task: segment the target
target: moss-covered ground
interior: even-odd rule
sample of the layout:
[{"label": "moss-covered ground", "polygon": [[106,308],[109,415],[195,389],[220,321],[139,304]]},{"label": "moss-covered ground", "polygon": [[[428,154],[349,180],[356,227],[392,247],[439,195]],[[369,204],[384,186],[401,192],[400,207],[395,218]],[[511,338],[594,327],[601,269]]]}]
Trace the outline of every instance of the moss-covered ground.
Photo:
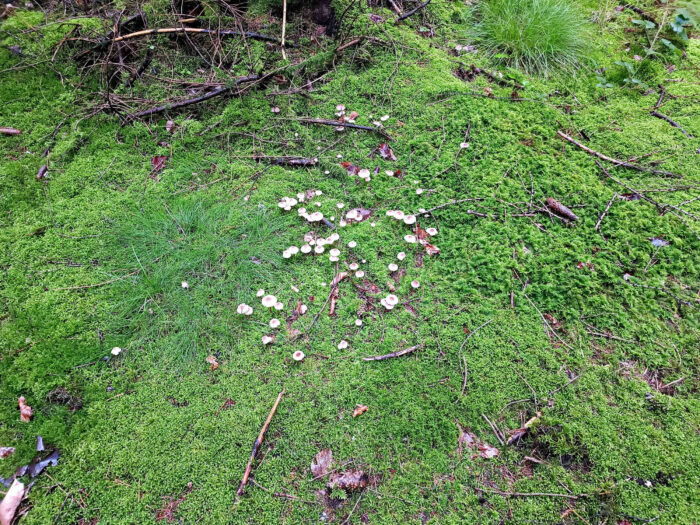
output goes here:
[{"label": "moss-covered ground", "polygon": [[[21,136],[0,135],[0,446],[16,446],[16,454],[0,461],[0,476],[33,458],[36,434],[63,453],[59,464],[36,478],[21,523],[148,523],[170,502],[175,520],[186,523],[557,523],[697,523],[700,518],[700,463],[698,381],[700,254],[699,141],[649,113],[658,101],[660,84],[667,93],[660,111],[700,138],[700,41],[690,38],[684,57],[671,54],[644,61],[643,88],[620,82],[620,60],[634,62],[635,25],[609,1],[582,3],[593,24],[590,63],[576,72],[541,78],[519,75],[477,50],[454,57],[455,44],[467,44],[468,6],[460,2],[433,2],[423,14],[394,25],[390,9],[372,9],[387,21],[372,23],[366,7],[350,7],[338,42],[321,35],[288,52],[288,64],[261,42],[249,42],[248,56],[274,54],[274,67],[300,63],[279,72],[289,81],[123,126],[114,114],[89,114],[102,101],[99,66],[87,74],[71,61],[78,48],[63,45],[53,63],[50,56],[68,28],[36,10],[18,10],[0,23],[0,125],[22,129]],[[337,203],[373,210],[370,220],[340,228],[338,265],[324,255],[281,257],[310,230],[331,233],[277,207],[278,199],[311,189],[324,192],[303,205],[339,222]],[[139,54],[153,44],[158,72],[116,93],[142,108],[188,92],[151,77],[175,75],[201,81],[197,55],[168,63],[169,37],[140,41]],[[315,494],[326,486],[309,472],[312,457],[327,447],[338,461],[372,473],[371,486],[328,508]],[[355,261],[385,295],[393,285],[402,303],[392,311],[366,306],[351,277],[340,284],[336,317],[321,312],[336,271]],[[632,193],[603,174],[591,155],[556,136],[560,129],[599,153],[683,175],[677,179],[603,163],[612,177],[676,211],[628,195],[614,200],[597,231],[596,224],[613,196]],[[384,160],[378,153],[380,134],[304,124],[298,117],[334,118],[338,103],[359,114],[356,123],[372,126],[381,116],[398,161]],[[417,217],[422,228],[434,227],[440,254],[431,258],[403,240],[410,228],[384,215],[391,208],[415,213],[454,201],[474,198]],[[235,495],[253,443],[281,389],[286,390],[253,468],[254,485],[238,501]],[[467,82],[454,75],[460,61],[526,84],[513,102],[512,90],[481,75]],[[458,449],[458,423],[501,451],[489,460]],[[551,197],[569,206],[581,219],[569,224],[543,213],[518,215]],[[506,434],[539,413],[539,424],[515,445],[500,445],[485,416]],[[319,157],[317,167],[295,168],[255,161],[256,155]],[[278,9],[252,3],[262,32],[279,34]],[[58,386],[83,399],[80,411],[50,401],[46,396]],[[299,299],[310,309],[294,324],[304,334],[291,341],[284,323]],[[260,287],[280,298],[286,310],[268,314],[255,294]],[[366,183],[338,166],[341,159],[378,172]],[[103,35],[110,23],[81,16],[82,34]],[[360,359],[417,345],[422,348],[402,357],[370,363]],[[323,75],[311,93],[271,96]],[[21,394],[35,410],[31,423],[21,423],[16,404]],[[360,34],[374,37],[348,49],[335,55],[334,47]],[[292,36],[305,29],[301,15],[290,17]],[[154,174],[151,158],[169,155],[164,169]],[[386,266],[393,261],[406,272],[395,281]],[[235,313],[242,301],[255,307],[250,318]],[[275,344],[262,346],[261,335],[277,332]],[[48,178],[37,182],[35,174],[48,161]],[[266,326],[274,315],[283,321],[276,332]],[[213,372],[204,358],[211,354],[221,365]],[[365,414],[351,417],[356,404],[368,405]],[[307,354],[301,363],[290,359],[296,349]],[[291,494],[309,503],[277,497],[273,492]],[[165,130],[168,117],[177,124],[173,134]],[[459,150],[469,126],[469,147]],[[403,178],[384,174],[401,168]]]}]

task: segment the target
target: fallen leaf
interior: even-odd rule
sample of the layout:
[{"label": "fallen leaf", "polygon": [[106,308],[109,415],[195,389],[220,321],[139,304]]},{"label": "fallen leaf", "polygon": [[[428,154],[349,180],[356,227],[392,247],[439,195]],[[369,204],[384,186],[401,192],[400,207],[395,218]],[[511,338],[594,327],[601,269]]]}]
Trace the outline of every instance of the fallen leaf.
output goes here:
[{"label": "fallen leaf", "polygon": [[387,160],[395,161],[398,159],[397,158],[394,153],[390,147],[387,143],[380,143],[379,148],[380,153],[383,158]]},{"label": "fallen leaf", "polygon": [[206,358],[206,362],[210,364],[210,370],[214,371],[215,370],[219,367],[219,363],[217,361],[215,356],[214,355],[210,355]]},{"label": "fallen leaf", "polygon": [[166,123],[165,128],[167,132],[171,134],[174,132],[176,125],[173,120],[168,120]]},{"label": "fallen leaf", "polygon": [[41,180],[45,179],[48,171],[48,167],[46,165],[42,165],[39,169],[36,175],[36,180]]},{"label": "fallen leaf", "polygon": [[456,422],[459,431],[458,444],[458,452],[461,458],[465,446],[470,449],[477,451],[476,453],[472,455],[472,459],[475,457],[480,456],[487,459],[495,457],[499,455],[500,451],[496,448],[482,441],[475,435],[465,428],[458,422]]},{"label": "fallen leaf", "polygon": [[358,404],[354,410],[352,416],[356,417],[362,414],[368,410],[368,408],[366,405]]},{"label": "fallen leaf", "polygon": [[0,447],[0,458],[6,458],[15,453],[15,448],[13,447]]},{"label": "fallen leaf", "polygon": [[335,316],[335,310],[339,294],[338,284],[345,278],[348,276],[348,272],[339,272],[334,278],[331,283],[330,304],[329,312],[329,316]]},{"label": "fallen leaf", "polygon": [[317,478],[325,475],[332,470],[331,468],[333,461],[333,455],[331,449],[323,449],[317,453],[311,463],[311,471],[315,478]]},{"label": "fallen leaf", "polygon": [[373,14],[370,14],[369,17],[370,20],[375,23],[379,23],[383,22],[384,19],[381,16]]},{"label": "fallen leaf", "polygon": [[29,422],[31,419],[33,414],[33,410],[31,406],[27,405],[24,397],[20,396],[18,399],[18,404],[20,411],[20,420],[23,422]]},{"label": "fallen leaf", "polygon": [[166,161],[170,158],[167,156],[154,156],[151,161],[154,173],[155,172],[162,170],[165,166]]},{"label": "fallen leaf", "polygon": [[440,249],[434,245],[429,242],[430,236],[427,231],[423,229],[417,223],[414,232],[419,242],[425,249],[427,254],[432,256],[440,254]]},{"label": "fallen leaf", "polygon": [[340,163],[340,166],[344,168],[350,175],[357,175],[361,169],[359,166],[356,166],[350,162],[345,161]]},{"label": "fallen leaf", "polygon": [[14,519],[17,509],[25,495],[25,485],[15,479],[9,489],[5,496],[0,504],[0,525],[10,525]]},{"label": "fallen leaf", "polygon": [[328,484],[327,485],[328,490],[341,489],[339,490],[353,491],[366,488],[369,482],[369,476],[364,471],[355,469],[350,469],[340,473],[336,471],[330,475]]},{"label": "fallen leaf", "polygon": [[192,490],[193,486],[192,482],[189,482],[179,498],[168,497],[168,501],[156,514],[155,521],[160,521],[165,520],[170,523],[176,521],[175,515],[179,506],[185,499]]}]

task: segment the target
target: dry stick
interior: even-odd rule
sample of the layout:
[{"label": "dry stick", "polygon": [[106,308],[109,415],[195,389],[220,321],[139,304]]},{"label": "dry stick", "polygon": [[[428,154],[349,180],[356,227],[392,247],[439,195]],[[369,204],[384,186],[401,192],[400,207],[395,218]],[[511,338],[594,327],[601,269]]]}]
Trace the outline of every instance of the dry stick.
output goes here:
[{"label": "dry stick", "polygon": [[404,20],[408,18],[420,10],[424,8],[428,5],[430,4],[431,0],[427,0],[427,1],[421,4],[412,10],[397,18],[395,22],[399,22]]},{"label": "dry stick", "polygon": [[285,38],[286,30],[287,8],[287,0],[283,0],[283,13],[281,41],[281,51],[283,60],[287,60],[285,49]]},{"label": "dry stick", "polygon": [[500,432],[494,423],[492,423],[486,415],[482,413],[482,416],[490,426],[501,446],[505,444],[500,434]]},{"label": "dry stick", "polygon": [[557,131],[557,134],[561,137],[575,145],[584,151],[592,155],[601,159],[612,163],[618,165],[644,172],[648,172],[654,174],[665,175],[678,178],[683,178],[683,176],[670,172],[649,168],[610,157],[591,149],[572,138],[561,131]]},{"label": "dry stick", "polygon": [[317,503],[313,501],[303,499],[293,495],[284,493],[275,492],[271,490],[264,487],[251,478],[250,483],[264,491],[269,493],[276,497],[280,497],[280,498],[293,500],[312,505],[316,505]]},{"label": "dry stick", "polygon": [[617,193],[615,193],[607,205],[605,209],[599,218],[595,226],[595,231],[600,231],[600,227],[603,220],[607,214],[611,206],[617,197]]},{"label": "dry stick", "polygon": [[384,360],[405,355],[419,349],[423,345],[419,344],[418,345],[402,350],[383,355],[367,357],[362,358],[363,361],[375,361]]},{"label": "dry stick", "polygon": [[257,438],[254,443],[252,451],[242,479],[239,487],[236,493],[237,498],[241,496],[246,485],[252,469],[252,464],[255,458],[257,452],[263,440],[266,431],[274,415],[284,393],[286,392],[284,388],[279,394]]},{"label": "dry stick", "polygon": [[260,75],[253,75],[249,76],[237,78],[233,86],[225,86],[212,91],[201,96],[174,103],[160,106],[139,112],[130,114],[127,117],[127,121],[136,119],[179,108],[205,101],[229,92],[235,87],[242,83],[254,81],[261,79]]},{"label": "dry stick", "polygon": [[393,140],[393,137],[380,129],[368,126],[359,125],[351,123],[317,118],[298,118],[297,121],[305,123],[314,124],[325,125],[337,127],[344,127],[348,128],[375,132],[383,136],[389,140]]},{"label": "dry stick", "polygon": [[473,331],[469,333],[460,347],[458,354],[459,357],[460,355],[463,359],[464,365],[463,382],[462,386],[461,395],[463,396],[466,389],[467,382],[467,378],[468,370],[466,366],[466,360],[462,355],[463,348],[471,337],[482,328],[486,326],[494,320],[492,318],[478,327]]},{"label": "dry stick", "polygon": [[478,487],[475,489],[482,491],[488,492],[500,495],[506,497],[536,497],[540,496],[547,497],[557,497],[575,500],[579,499],[580,496],[566,494],[550,493],[532,493],[510,492],[506,492],[498,490],[490,489],[483,487]]},{"label": "dry stick", "polygon": [[166,28],[144,30],[131,33],[100,43],[99,47],[105,47],[110,44],[136,38],[158,34],[188,33],[207,34],[219,36],[243,36],[250,39],[276,43],[280,43],[279,39],[262,34],[251,32],[245,32],[234,30],[213,30],[201,28],[176,27]]},{"label": "dry stick", "polygon": [[540,316],[543,322],[561,343],[569,349],[574,350],[571,346],[562,339],[550,325],[542,313],[539,309],[523,290],[523,294],[529,302],[536,310]]},{"label": "dry stick", "polygon": [[682,126],[673,120],[669,117],[655,110],[650,111],[651,115],[666,121],[674,127],[678,128],[687,138],[693,138],[693,136],[686,132]]}]

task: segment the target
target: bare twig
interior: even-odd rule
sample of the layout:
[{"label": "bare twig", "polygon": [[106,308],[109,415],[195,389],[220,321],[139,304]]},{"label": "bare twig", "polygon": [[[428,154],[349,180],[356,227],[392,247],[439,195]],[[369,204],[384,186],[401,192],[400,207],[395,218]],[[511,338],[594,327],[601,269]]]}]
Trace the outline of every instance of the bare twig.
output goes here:
[{"label": "bare twig", "polygon": [[348,128],[375,132],[383,136],[389,140],[394,140],[389,134],[378,128],[374,127],[360,125],[347,122],[315,118],[298,118],[297,121],[310,124],[314,124]]},{"label": "bare twig", "polygon": [[476,491],[477,490],[488,492],[500,495],[506,497],[556,497],[577,500],[580,496],[573,495],[569,494],[547,493],[532,493],[510,492],[506,492],[498,490],[485,488],[486,487],[476,487]]},{"label": "bare twig", "polygon": [[263,440],[266,431],[276,411],[277,407],[281,400],[285,390],[283,389],[279,394],[257,438],[254,443],[244,474],[239,487],[236,493],[237,498],[241,496],[246,485],[252,469],[252,464],[255,458],[257,452]]},{"label": "bare twig", "polygon": [[605,209],[599,218],[595,226],[595,231],[600,231],[600,227],[603,220],[607,214],[611,206],[617,197],[617,193],[616,192],[610,200]]},{"label": "bare twig", "polygon": [[655,110],[650,111],[651,115],[666,121],[674,127],[678,128],[687,138],[693,138],[693,136],[686,132],[682,126],[673,120],[669,117]]},{"label": "bare twig", "polygon": [[412,10],[397,18],[396,21],[397,22],[403,21],[422,9],[426,7],[430,4],[431,0],[426,0],[426,1],[418,6]]},{"label": "bare twig", "polygon": [[492,430],[500,444],[502,447],[505,443],[504,442],[500,431],[496,425],[490,421],[488,417],[484,414],[482,412],[482,416],[490,426]]},{"label": "bare twig", "polygon": [[618,165],[644,172],[680,178],[684,176],[669,172],[650,168],[609,157],[603,154],[589,148],[561,131],[557,131],[557,135],[558,135],[588,153],[598,158],[612,163]]},{"label": "bare twig", "polygon": [[362,358],[363,361],[373,361],[384,360],[405,355],[419,349],[423,345],[419,344],[412,347],[402,350],[383,355],[367,357]]}]

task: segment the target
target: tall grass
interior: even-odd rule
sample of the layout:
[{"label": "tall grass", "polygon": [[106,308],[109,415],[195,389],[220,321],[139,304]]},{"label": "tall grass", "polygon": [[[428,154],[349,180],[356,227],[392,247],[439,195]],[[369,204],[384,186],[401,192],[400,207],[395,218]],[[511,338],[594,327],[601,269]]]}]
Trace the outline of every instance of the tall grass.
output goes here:
[{"label": "tall grass", "polygon": [[547,74],[556,69],[570,69],[583,61],[588,45],[588,22],[575,4],[566,0],[481,0],[474,9],[476,23],[472,31],[472,37],[479,43],[495,58],[529,73]]}]

